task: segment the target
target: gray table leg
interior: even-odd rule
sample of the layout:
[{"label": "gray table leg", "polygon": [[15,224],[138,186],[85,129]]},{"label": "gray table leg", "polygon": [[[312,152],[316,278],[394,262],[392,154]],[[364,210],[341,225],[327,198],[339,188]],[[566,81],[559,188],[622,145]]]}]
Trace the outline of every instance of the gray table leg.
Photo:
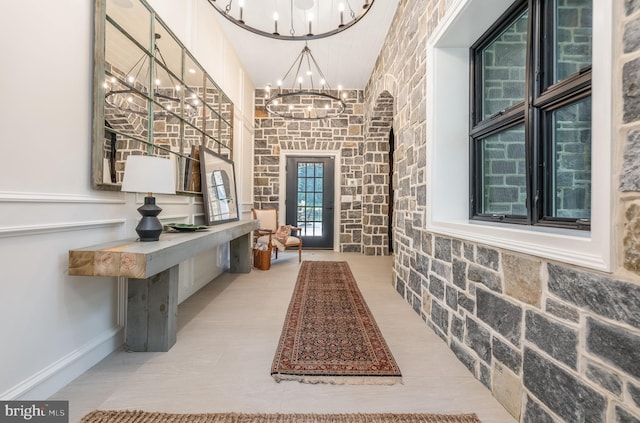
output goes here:
[{"label": "gray table leg", "polygon": [[126,333],[126,345],[129,350],[142,352],[149,351],[166,352],[175,344],[177,328],[178,286],[179,266],[176,265],[147,279],[128,279],[128,295]]},{"label": "gray table leg", "polygon": [[248,233],[230,241],[230,266],[229,273],[249,273],[251,270],[251,263],[250,256],[251,252],[250,233]]}]

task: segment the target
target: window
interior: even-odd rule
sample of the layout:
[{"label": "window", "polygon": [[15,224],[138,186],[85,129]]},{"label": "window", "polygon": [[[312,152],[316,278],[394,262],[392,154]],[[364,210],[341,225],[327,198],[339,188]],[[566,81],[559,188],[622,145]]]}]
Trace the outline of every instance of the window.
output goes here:
[{"label": "window", "polygon": [[[425,229],[433,233],[481,244],[601,271],[611,271],[616,263],[613,244],[614,194],[612,183],[612,164],[616,132],[614,99],[618,98],[615,82],[613,49],[618,41],[614,34],[617,24],[614,11],[616,2],[593,1],[592,63],[591,68],[591,94],[584,97],[591,100],[591,169],[591,191],[590,230],[576,230],[577,222],[568,227],[501,221],[497,219],[470,219],[470,200],[473,196],[470,178],[472,163],[470,152],[471,104],[475,97],[470,93],[469,82],[473,72],[470,50],[508,10],[513,10],[514,0],[454,0],[426,42],[426,146],[427,152],[426,179],[426,199],[427,203]],[[539,112],[556,114],[538,117],[556,119],[557,133],[568,129],[558,125],[562,120],[577,123],[563,112],[575,113],[568,104],[557,103]],[[487,139],[486,149],[490,150],[498,137]],[[557,177],[558,192],[564,180]],[[560,78],[564,75],[560,71],[555,78]],[[547,94],[555,93],[549,86]],[[539,130],[552,130],[541,126]],[[487,133],[485,139],[495,135]],[[525,155],[529,147],[525,143]]]},{"label": "window", "polygon": [[472,219],[529,225],[589,229],[591,216],[591,124],[592,0],[529,0],[516,2],[471,48],[471,126],[470,130],[471,154],[470,214]]}]

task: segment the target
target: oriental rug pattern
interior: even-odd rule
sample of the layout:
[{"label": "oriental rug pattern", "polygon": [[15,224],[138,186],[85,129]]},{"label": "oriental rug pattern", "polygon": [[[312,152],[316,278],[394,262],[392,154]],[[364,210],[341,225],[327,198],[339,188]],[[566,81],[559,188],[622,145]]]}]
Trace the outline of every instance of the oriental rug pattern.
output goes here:
[{"label": "oriental rug pattern", "polygon": [[314,261],[304,261],[300,269],[270,374],[277,380],[295,380],[308,383],[359,384],[388,384],[401,383],[401,372],[386,343],[368,307],[346,262]]},{"label": "oriental rug pattern", "polygon": [[229,413],[191,414],[178,414],[135,411],[93,411],[82,418],[81,423],[214,423],[482,423],[475,414],[446,415],[442,414],[311,414],[251,414]]}]

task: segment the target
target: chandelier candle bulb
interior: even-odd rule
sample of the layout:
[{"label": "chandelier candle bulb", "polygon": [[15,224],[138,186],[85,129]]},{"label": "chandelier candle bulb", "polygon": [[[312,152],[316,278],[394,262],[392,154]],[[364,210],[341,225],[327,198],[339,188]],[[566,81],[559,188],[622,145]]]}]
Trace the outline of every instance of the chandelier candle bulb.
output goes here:
[{"label": "chandelier candle bulb", "polygon": [[[214,8],[221,16],[240,28],[268,38],[283,40],[305,41],[324,38],[334,35],[346,30],[361,20],[373,7],[375,0],[339,0],[335,1],[295,0],[238,0],[237,6],[235,0],[207,0],[210,6]],[[287,28],[280,34],[280,26],[278,22],[281,16]],[[339,21],[335,20],[336,4],[339,12]],[[244,20],[244,7],[248,9],[247,21]],[[268,18],[273,15],[273,21]],[[313,17],[309,12],[313,11]]]},{"label": "chandelier candle bulb", "polygon": [[279,17],[277,12],[276,11],[273,15],[274,23],[274,30],[273,35],[279,35],[278,30],[278,17]]},{"label": "chandelier candle bulb", "polygon": [[243,18],[244,0],[239,0],[239,18],[238,22],[242,24],[244,24]]}]

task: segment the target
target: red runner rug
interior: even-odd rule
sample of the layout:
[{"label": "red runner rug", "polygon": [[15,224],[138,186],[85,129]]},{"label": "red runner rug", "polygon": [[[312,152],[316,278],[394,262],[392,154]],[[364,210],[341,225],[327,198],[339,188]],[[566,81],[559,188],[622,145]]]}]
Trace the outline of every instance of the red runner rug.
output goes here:
[{"label": "red runner rug", "polygon": [[285,320],[284,326],[270,374],[277,380],[295,380],[308,383],[358,384],[388,384],[401,383],[401,373],[368,307],[346,262],[303,261]]}]

